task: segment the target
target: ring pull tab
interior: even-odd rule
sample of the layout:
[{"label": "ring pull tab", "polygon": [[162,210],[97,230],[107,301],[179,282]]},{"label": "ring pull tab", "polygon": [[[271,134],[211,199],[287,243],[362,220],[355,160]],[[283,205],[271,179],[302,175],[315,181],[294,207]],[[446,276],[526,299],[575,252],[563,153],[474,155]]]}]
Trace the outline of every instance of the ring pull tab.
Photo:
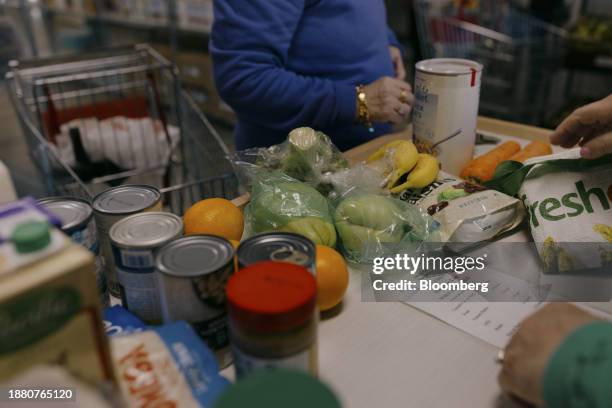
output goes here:
[{"label": "ring pull tab", "polygon": [[289,247],[282,247],[272,252],[270,255],[271,260],[281,262],[287,262],[295,264],[302,266],[306,265],[308,261],[308,255],[302,252]]}]

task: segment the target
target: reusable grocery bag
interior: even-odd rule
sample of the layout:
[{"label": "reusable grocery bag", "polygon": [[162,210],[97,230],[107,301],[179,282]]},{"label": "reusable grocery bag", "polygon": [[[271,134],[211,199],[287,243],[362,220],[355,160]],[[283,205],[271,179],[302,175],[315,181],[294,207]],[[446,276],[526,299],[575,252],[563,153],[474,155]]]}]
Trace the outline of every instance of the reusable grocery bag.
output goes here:
[{"label": "reusable grocery bag", "polygon": [[546,272],[553,273],[610,268],[612,264],[612,155],[608,155],[595,160],[580,159],[580,149],[576,148],[556,154],[532,159],[525,162],[524,166],[513,162],[507,162],[497,169],[493,184],[509,193],[518,192],[526,207],[531,231]]}]

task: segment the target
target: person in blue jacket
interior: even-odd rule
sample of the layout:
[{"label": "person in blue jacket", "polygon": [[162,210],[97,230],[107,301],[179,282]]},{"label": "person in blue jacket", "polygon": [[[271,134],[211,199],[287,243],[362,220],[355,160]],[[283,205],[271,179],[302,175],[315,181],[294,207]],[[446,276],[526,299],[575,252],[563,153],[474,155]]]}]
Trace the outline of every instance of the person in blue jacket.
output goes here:
[{"label": "person in blue jacket", "polygon": [[404,81],[406,75],[398,41],[387,25],[384,0],[214,0],[214,20],[210,43],[216,85],[222,98],[235,112],[238,119],[235,135],[237,149],[277,144],[283,141],[293,128],[308,126],[327,133],[341,150],[346,150],[391,130],[391,124],[401,122],[410,114],[413,97],[410,85]]}]

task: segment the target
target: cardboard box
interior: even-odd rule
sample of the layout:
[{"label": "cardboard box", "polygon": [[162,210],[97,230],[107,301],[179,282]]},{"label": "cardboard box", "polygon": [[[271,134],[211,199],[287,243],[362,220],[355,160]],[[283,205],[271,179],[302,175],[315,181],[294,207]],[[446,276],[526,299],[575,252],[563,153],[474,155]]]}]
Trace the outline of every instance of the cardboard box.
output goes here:
[{"label": "cardboard box", "polygon": [[35,365],[44,364],[61,365],[76,377],[96,385],[114,380],[114,376],[109,351],[108,341],[103,329],[94,268],[94,257],[89,251],[71,242],[64,248],[42,259],[11,272],[0,274],[0,320],[2,327],[0,334],[0,383]]}]

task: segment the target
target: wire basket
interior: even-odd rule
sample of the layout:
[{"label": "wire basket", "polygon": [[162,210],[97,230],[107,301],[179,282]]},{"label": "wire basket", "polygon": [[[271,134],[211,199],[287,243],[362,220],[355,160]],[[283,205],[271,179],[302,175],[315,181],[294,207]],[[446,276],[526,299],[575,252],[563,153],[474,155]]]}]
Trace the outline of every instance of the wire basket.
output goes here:
[{"label": "wire basket", "polygon": [[566,54],[567,33],[563,29],[541,21],[514,7],[508,1],[474,0],[469,1],[457,0],[439,1],[415,0],[417,24],[421,46],[425,58],[463,58],[478,61],[484,65],[483,86],[481,90],[481,113],[487,114],[521,122],[538,123],[543,119],[554,74],[559,71]]},{"label": "wire basket", "polygon": [[191,98],[181,90],[176,67],[147,45],[137,45],[132,47],[113,49],[84,56],[70,56],[11,63],[11,69],[7,76],[7,85],[24,132],[32,160],[42,175],[48,195],[72,195],[90,199],[96,194],[110,187],[125,184],[147,184],[160,188],[173,212],[180,213],[194,201],[211,196],[233,197],[237,195],[237,184],[226,157],[228,150],[218,134]]}]

